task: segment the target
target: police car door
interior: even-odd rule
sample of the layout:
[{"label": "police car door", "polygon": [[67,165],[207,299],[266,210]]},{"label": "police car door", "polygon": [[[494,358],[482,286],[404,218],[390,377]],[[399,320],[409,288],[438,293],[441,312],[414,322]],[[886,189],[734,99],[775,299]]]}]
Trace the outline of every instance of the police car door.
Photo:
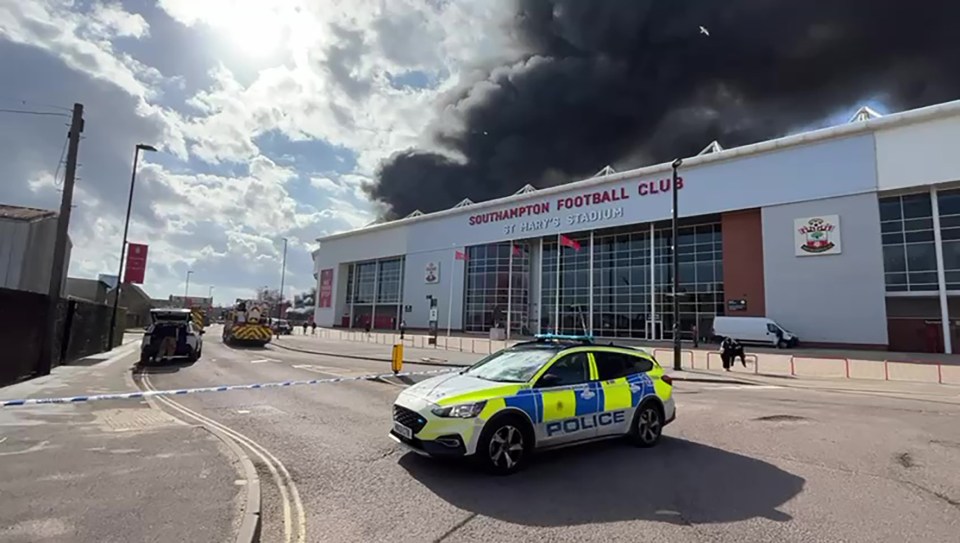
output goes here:
[{"label": "police car door", "polygon": [[602,391],[602,412],[598,419],[598,436],[625,434],[629,429],[635,409],[649,388],[652,392],[652,387],[644,386],[645,374],[653,369],[653,363],[639,355],[610,351],[596,351],[592,354],[597,371],[597,375]]},{"label": "police car door", "polygon": [[589,360],[586,350],[568,354],[554,362],[540,377],[534,387],[540,394],[543,416],[537,426],[537,446],[552,446],[597,437],[596,424],[593,420],[597,415],[600,408],[599,395],[591,384]]}]

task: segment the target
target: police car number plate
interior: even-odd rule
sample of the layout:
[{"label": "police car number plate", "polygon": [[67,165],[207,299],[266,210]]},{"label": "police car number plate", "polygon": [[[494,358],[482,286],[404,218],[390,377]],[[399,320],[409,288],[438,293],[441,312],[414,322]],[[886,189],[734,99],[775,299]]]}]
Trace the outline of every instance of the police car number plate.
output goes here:
[{"label": "police car number plate", "polygon": [[403,425],[398,422],[394,422],[394,431],[399,435],[407,439],[412,439],[413,435],[412,429],[407,427]]}]

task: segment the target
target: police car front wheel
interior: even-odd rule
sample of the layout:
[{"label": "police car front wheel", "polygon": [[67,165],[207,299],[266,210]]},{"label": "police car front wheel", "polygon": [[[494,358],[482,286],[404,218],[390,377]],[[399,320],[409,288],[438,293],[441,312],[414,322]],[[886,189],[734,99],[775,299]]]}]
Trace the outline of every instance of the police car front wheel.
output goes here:
[{"label": "police car front wheel", "polygon": [[496,474],[510,474],[520,469],[525,462],[529,448],[528,436],[520,422],[511,417],[505,417],[504,419],[498,420],[484,430],[478,449],[478,458],[486,469]]},{"label": "police car front wheel", "polygon": [[632,442],[639,447],[651,447],[657,444],[661,436],[663,427],[663,416],[661,410],[653,402],[648,402],[641,406],[634,421],[634,425],[632,429],[630,437]]}]

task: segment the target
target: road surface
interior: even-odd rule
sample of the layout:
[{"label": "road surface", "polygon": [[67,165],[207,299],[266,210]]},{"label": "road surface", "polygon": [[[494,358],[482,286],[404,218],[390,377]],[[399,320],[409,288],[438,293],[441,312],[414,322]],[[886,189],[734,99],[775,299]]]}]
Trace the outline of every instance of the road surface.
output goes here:
[{"label": "road surface", "polygon": [[[178,397],[178,403],[233,430],[263,447],[275,461],[276,477],[255,457],[263,478],[263,541],[285,541],[285,527],[294,542],[300,533],[310,541],[469,541],[584,540],[609,541],[659,539],[674,541],[954,541],[960,516],[960,406],[890,398],[770,387],[686,383],[678,389],[679,418],[659,448],[640,451],[615,442],[544,454],[523,473],[507,478],[492,478],[459,464],[435,462],[402,452],[387,437],[391,405],[402,383],[351,382],[332,385]],[[386,363],[291,352],[274,347],[250,350],[227,349],[210,333],[202,361],[190,367],[153,370],[147,377],[149,384],[160,389],[367,374],[389,370]],[[405,365],[406,370],[431,370],[435,367]]]}]

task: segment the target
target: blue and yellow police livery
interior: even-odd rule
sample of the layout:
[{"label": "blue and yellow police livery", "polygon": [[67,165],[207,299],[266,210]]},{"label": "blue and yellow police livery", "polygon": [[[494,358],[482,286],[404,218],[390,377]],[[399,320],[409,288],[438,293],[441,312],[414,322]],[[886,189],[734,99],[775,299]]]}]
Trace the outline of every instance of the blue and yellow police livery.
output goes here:
[{"label": "blue and yellow police livery", "polygon": [[544,335],[490,355],[469,369],[432,378],[410,387],[400,394],[394,405],[392,439],[417,453],[430,456],[473,456],[495,473],[509,473],[519,469],[534,450],[562,446],[623,435],[639,447],[651,447],[659,441],[663,427],[675,419],[675,408],[671,380],[652,356],[640,350],[621,346],[596,344],[587,336]]}]

